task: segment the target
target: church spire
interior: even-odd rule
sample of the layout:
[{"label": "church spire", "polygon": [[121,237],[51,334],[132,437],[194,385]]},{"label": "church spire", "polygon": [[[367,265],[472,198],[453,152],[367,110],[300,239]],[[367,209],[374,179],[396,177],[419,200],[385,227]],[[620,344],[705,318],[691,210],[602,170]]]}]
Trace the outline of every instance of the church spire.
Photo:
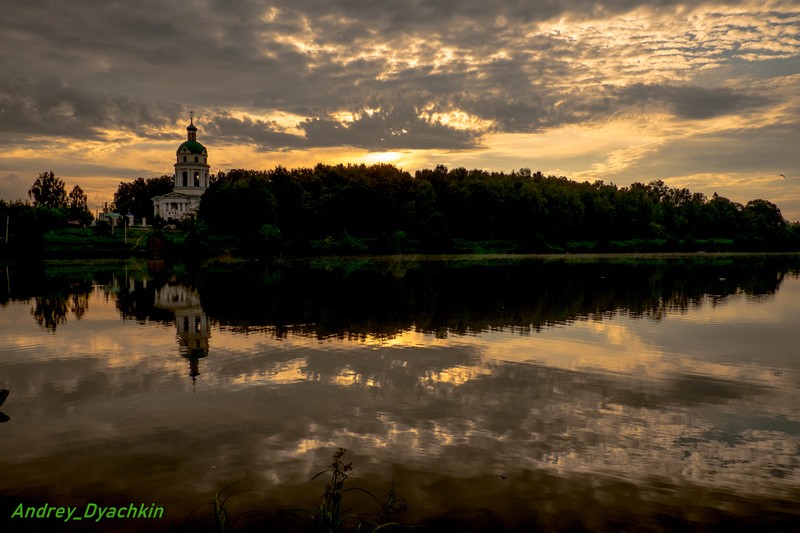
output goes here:
[{"label": "church spire", "polygon": [[194,126],[193,121],[193,110],[190,110],[190,124],[187,128],[187,137],[188,141],[196,141],[196,136],[197,128]]}]

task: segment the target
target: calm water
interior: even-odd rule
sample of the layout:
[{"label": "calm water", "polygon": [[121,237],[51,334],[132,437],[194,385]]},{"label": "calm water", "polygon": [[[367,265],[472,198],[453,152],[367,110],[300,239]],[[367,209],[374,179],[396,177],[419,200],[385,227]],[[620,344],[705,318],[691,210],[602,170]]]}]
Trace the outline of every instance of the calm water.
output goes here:
[{"label": "calm water", "polygon": [[[355,467],[347,483],[384,498],[392,483],[409,508],[398,520],[439,530],[800,530],[800,257],[584,259],[580,260],[463,258],[297,261],[276,265],[234,266],[194,272],[180,265],[133,263],[48,264],[5,269],[0,290],[0,385],[11,392],[0,410],[9,419],[0,425],[0,529],[62,531],[215,530],[214,494],[223,490],[234,531],[304,529],[303,511],[318,507],[327,478],[310,479],[329,464],[339,446]],[[165,509],[164,518],[70,522],[11,518],[19,505],[76,507],[154,504]],[[345,494],[346,507],[365,515],[376,512],[376,503],[360,491]]]}]

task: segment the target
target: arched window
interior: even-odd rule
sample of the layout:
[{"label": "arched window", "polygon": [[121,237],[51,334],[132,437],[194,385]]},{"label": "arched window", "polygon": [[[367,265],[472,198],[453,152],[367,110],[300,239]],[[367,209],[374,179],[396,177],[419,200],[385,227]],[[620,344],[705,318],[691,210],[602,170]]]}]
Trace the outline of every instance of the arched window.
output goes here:
[{"label": "arched window", "polygon": [[194,175],[194,186],[199,187],[200,185],[200,181],[199,176],[200,176],[199,172],[195,172]]},{"label": "arched window", "polygon": [[183,171],[182,174],[182,184],[183,186],[187,186],[188,179],[188,175],[187,171]]}]

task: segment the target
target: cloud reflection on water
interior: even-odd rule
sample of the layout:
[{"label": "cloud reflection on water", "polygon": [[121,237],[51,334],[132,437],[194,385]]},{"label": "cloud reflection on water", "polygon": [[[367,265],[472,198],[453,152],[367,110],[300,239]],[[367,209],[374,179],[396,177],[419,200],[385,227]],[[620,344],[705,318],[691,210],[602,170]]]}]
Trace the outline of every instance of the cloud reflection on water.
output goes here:
[{"label": "cloud reflection on water", "polygon": [[[4,425],[9,434],[2,461],[17,483],[14,492],[63,491],[62,498],[112,480],[118,491],[140,493],[180,486],[190,495],[217,491],[229,481],[245,477],[255,486],[273,488],[271,504],[283,501],[325,464],[333,447],[349,448],[365,481],[380,485],[393,475],[414,498],[418,516],[445,510],[438,493],[444,486],[454,498],[473,503],[475,486],[458,481],[480,479],[490,504],[506,509],[493,498],[509,498],[508,489],[495,487],[501,473],[516,491],[523,490],[542,505],[526,507],[532,513],[558,505],[578,508],[606,497],[618,512],[648,513],[628,507],[617,483],[628,484],[660,514],[669,505],[687,505],[680,497],[659,495],[662,488],[693,494],[702,490],[725,494],[746,508],[760,496],[798,502],[800,433],[798,366],[793,349],[799,339],[794,327],[800,280],[790,275],[770,300],[755,300],[738,291],[713,305],[703,296],[688,308],[666,309],[651,320],[621,309],[559,321],[546,328],[495,327],[476,334],[442,334],[406,329],[392,335],[309,336],[304,328],[276,330],[256,321],[246,334],[210,315],[209,357],[202,359],[197,387],[192,394],[174,323],[166,328],[162,320],[120,320],[119,302],[98,289],[90,295],[87,314],[79,321],[67,321],[54,332],[42,329],[30,316],[18,318],[28,305],[13,302],[0,309],[2,346],[21,346],[35,337],[37,352],[24,359],[5,349],[0,386],[14,389],[12,423]],[[717,509],[717,502],[705,501],[692,504]],[[31,471],[49,464],[47,477]],[[137,458],[146,465],[141,471],[131,469]],[[578,492],[559,503],[568,487]],[[760,345],[763,358],[751,354]]]}]

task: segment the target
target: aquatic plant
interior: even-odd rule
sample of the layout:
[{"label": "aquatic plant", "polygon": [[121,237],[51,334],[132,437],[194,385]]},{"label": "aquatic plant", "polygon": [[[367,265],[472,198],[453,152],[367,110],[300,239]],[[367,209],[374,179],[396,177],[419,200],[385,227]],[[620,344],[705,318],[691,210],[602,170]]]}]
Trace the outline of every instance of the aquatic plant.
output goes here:
[{"label": "aquatic plant", "polygon": [[[330,533],[343,533],[348,531],[373,533],[393,528],[409,528],[396,521],[396,516],[406,511],[407,507],[405,502],[397,493],[393,483],[388,492],[386,499],[382,501],[366,489],[359,487],[345,487],[345,483],[349,478],[353,468],[352,462],[346,463],[342,460],[347,449],[339,448],[333,455],[329,466],[312,477],[309,482],[330,473],[330,481],[325,485],[319,506],[315,509],[284,509],[272,512],[248,511],[231,520],[225,503],[235,495],[245,492],[258,492],[249,490],[228,492],[238,481],[227,486],[215,494],[213,505],[216,524],[220,533],[230,533],[238,519],[246,515],[258,514],[292,516],[311,523],[311,531]],[[370,515],[359,514],[349,509],[343,508],[343,496],[352,490],[368,495],[379,505],[377,512]]]},{"label": "aquatic plant", "polygon": [[327,469],[317,474],[310,480],[313,480],[329,471],[331,475],[331,479],[330,483],[326,485],[323,494],[321,503],[315,521],[321,530],[326,531],[338,531],[348,518],[348,516],[343,514],[341,507],[342,494],[344,490],[344,484],[353,468],[352,463],[345,463],[341,460],[346,450],[340,447],[333,455],[333,460]]},{"label": "aquatic plant", "polygon": [[[393,484],[388,493],[387,500],[382,502],[370,492],[360,487],[353,487],[345,488],[345,483],[353,469],[352,463],[345,463],[342,458],[347,450],[340,447],[333,455],[331,463],[327,469],[320,472],[313,477],[311,481],[327,473],[331,475],[330,482],[325,487],[320,505],[314,521],[317,530],[329,533],[348,530],[346,526],[351,522],[355,522],[355,531],[369,531],[373,532],[395,526],[402,527],[399,523],[393,520],[395,515],[405,512],[406,508],[405,501],[397,495]],[[344,494],[349,491],[359,491],[368,495],[376,501],[380,506],[378,513],[371,517],[359,520],[357,515],[342,509],[342,499]]]}]

